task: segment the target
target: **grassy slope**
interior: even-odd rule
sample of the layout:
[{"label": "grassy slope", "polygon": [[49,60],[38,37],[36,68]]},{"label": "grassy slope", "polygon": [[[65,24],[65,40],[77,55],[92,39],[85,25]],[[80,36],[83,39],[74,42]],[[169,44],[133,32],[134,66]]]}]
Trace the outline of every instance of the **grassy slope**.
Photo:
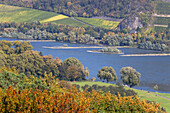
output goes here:
[{"label": "grassy slope", "polygon": [[85,25],[72,19],[67,16],[66,16],[52,12],[44,11],[33,9],[20,7],[14,6],[12,6],[0,4],[0,22],[12,22],[12,21],[20,23],[23,22],[27,22],[40,21],[41,23],[50,22],[57,24],[62,24],[76,26],[88,26],[86,25]]},{"label": "grassy slope", "polygon": [[116,26],[120,23],[115,21],[110,21],[101,19],[87,18],[77,17],[75,18],[78,19],[89,24],[93,25],[97,27],[100,27],[108,29],[114,29],[116,27],[118,27]]},{"label": "grassy slope", "polygon": [[56,16],[59,14],[51,12],[43,11],[32,9],[19,7],[13,6],[4,5],[0,4],[0,22],[9,22],[13,21],[21,23],[19,22],[28,22],[39,21],[50,18],[54,16]]},{"label": "grassy slope", "polygon": [[[132,89],[136,91],[134,92],[137,92],[139,97],[142,99],[149,100],[150,101],[154,101],[158,103],[161,103],[161,106],[165,108],[167,109],[165,110],[169,113],[170,111],[170,100],[168,100],[164,98],[157,96],[152,92],[148,93],[148,91],[134,89]],[[92,86],[94,84],[96,84],[101,86],[105,85],[104,86],[114,85],[115,87],[115,84],[106,83],[100,82],[73,82],[70,84],[77,84],[81,86],[79,87],[86,85],[84,84],[89,84],[87,85]],[[160,95],[170,98],[170,94],[164,93],[157,93]]]}]

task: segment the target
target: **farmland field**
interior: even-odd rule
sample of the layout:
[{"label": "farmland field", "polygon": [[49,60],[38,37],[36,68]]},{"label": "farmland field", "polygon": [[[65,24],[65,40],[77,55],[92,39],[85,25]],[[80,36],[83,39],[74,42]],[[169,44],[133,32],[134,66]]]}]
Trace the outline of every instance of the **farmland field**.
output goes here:
[{"label": "farmland field", "polygon": [[100,27],[108,29],[114,29],[116,27],[118,27],[116,26],[120,23],[119,22],[113,21],[111,21],[100,19],[88,18],[76,17],[76,19],[80,20],[87,23],[97,27]]},{"label": "farmland field", "polygon": [[19,22],[28,22],[39,21],[47,19],[58,15],[57,13],[50,12],[37,10],[33,9],[19,7],[13,6],[4,5],[0,4],[0,22],[9,22],[13,21],[21,23]]}]

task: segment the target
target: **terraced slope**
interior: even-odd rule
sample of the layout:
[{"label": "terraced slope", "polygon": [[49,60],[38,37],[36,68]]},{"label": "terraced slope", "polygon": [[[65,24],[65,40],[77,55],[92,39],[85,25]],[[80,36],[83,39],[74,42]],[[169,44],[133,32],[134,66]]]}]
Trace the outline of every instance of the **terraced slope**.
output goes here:
[{"label": "terraced slope", "polygon": [[156,10],[157,14],[152,15],[154,16],[154,20],[153,24],[155,31],[160,32],[162,32],[166,30],[168,26],[168,23],[170,23],[170,3],[168,2],[161,2],[157,4]]}]

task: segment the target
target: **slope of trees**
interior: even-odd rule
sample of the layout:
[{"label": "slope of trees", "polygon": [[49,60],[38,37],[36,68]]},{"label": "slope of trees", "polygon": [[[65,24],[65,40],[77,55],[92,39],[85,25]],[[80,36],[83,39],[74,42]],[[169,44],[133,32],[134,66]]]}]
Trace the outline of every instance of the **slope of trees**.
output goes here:
[{"label": "slope of trees", "polygon": [[[139,97],[135,96],[126,96],[122,97],[118,92],[117,96],[113,94],[100,91],[91,90],[90,92],[86,91],[79,92],[75,87],[67,85],[66,83],[64,87],[63,86],[63,81],[59,81],[50,75],[45,75],[45,77],[40,79],[32,77],[28,78],[26,76],[22,75],[17,75],[17,71],[13,69],[7,69],[3,68],[5,69],[0,69],[0,78],[7,76],[11,77],[11,80],[10,78],[6,79],[7,83],[0,84],[0,110],[2,113],[9,112],[88,112],[86,113],[95,112],[93,113],[102,112],[165,112],[160,109],[160,104],[152,102],[148,102],[144,100],[142,102]],[[12,84],[8,87],[9,88],[3,87],[8,85],[8,80],[11,81],[12,79],[13,78],[15,79],[10,83]],[[44,86],[45,89],[44,89],[40,86]],[[18,78],[18,79],[15,83],[16,78]],[[17,82],[20,81],[22,82]]]},{"label": "slope of trees", "polygon": [[[48,74],[51,73],[56,78],[73,81],[74,80],[85,80],[89,73],[87,68],[83,68],[85,67],[80,63],[80,61],[75,58],[70,58],[66,59],[63,63],[57,56],[54,60],[53,57],[51,55],[47,56],[43,56],[39,53],[41,52],[33,51],[32,48],[33,48],[30,44],[29,42],[25,42],[21,43],[20,41],[14,41],[12,44],[10,41],[6,41],[2,40],[1,42],[0,40],[0,54],[1,52],[0,59],[0,66],[13,67],[15,67],[19,72],[20,73],[24,73],[28,76],[33,75],[37,77],[43,77],[45,72],[46,73]],[[69,65],[65,62],[69,62],[70,61],[77,61],[75,62],[70,62]],[[14,48],[11,47],[14,46]],[[64,71],[64,75],[63,73]]]}]

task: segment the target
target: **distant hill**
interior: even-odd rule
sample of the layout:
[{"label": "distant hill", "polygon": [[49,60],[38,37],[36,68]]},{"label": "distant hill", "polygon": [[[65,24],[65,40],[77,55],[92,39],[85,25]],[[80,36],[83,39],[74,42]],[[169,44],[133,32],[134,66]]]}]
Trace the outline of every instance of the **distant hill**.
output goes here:
[{"label": "distant hill", "polygon": [[26,7],[43,10],[55,12],[69,16],[76,17],[84,17],[103,16],[115,18],[124,19],[124,22],[123,20],[121,25],[121,22],[118,28],[122,29],[127,28],[132,29],[136,29],[139,27],[147,27],[148,23],[149,23],[151,18],[151,14],[153,13],[154,8],[154,4],[153,2],[157,0],[70,0],[72,1],[64,0],[0,0],[0,3],[11,5]]}]

